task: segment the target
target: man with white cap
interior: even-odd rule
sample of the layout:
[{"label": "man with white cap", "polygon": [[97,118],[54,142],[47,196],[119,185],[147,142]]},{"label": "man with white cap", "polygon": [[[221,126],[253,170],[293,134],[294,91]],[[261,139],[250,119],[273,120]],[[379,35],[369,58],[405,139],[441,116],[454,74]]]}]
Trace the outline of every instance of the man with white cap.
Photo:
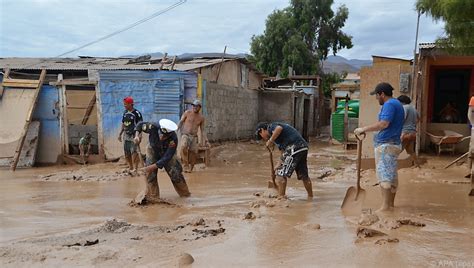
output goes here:
[{"label": "man with white cap", "polygon": [[178,143],[178,139],[176,134],[177,126],[175,123],[167,119],[161,119],[158,124],[147,122],[140,122],[136,127],[135,143],[139,145],[141,138],[140,132],[144,132],[149,134],[149,141],[146,154],[146,166],[145,168],[147,180],[147,187],[145,196],[146,200],[152,202],[160,198],[159,188],[157,174],[157,170],[164,168],[169,176],[176,191],[181,197],[189,197],[190,195],[185,179],[182,173],[183,170],[181,165],[176,156],[176,152]]},{"label": "man with white cap", "polygon": [[[178,128],[181,132],[181,140],[182,144],[181,149],[181,159],[185,167],[185,172],[192,172],[193,169],[196,162],[198,151],[198,146],[204,143],[208,146],[209,144],[204,132],[204,127],[205,119],[200,113],[201,108],[202,106],[200,101],[196,99],[192,104],[193,108],[187,111],[183,114],[181,119],[178,125]],[[201,135],[201,144],[198,144],[198,132],[199,128]]]}]

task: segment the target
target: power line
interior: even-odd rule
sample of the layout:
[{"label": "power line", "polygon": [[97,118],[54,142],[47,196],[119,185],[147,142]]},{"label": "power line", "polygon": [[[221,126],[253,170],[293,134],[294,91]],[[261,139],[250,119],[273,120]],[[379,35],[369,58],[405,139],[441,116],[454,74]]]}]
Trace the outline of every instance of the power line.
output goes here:
[{"label": "power line", "polygon": [[[148,21],[169,11],[185,3],[187,1],[185,0],[181,0],[164,9],[156,12],[147,17],[144,18],[121,29],[90,42],[71,50],[55,56],[55,58],[58,58],[74,52],[97,43],[101,41],[105,40],[123,32],[124,32],[141,24]],[[22,69],[31,67],[42,63],[44,61],[40,61],[40,62],[30,65],[23,67],[24,68]]]}]

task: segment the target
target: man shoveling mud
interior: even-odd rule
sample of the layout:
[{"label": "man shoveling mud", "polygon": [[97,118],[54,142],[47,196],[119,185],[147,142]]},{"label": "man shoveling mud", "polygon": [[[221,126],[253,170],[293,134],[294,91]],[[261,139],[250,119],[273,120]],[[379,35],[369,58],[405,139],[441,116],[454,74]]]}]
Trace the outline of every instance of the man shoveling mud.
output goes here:
[{"label": "man shoveling mud", "polygon": [[125,109],[123,113],[121,130],[118,139],[121,143],[123,138],[124,148],[124,152],[125,158],[128,164],[130,172],[136,173],[138,169],[139,160],[136,146],[133,141],[134,139],[135,126],[143,120],[142,116],[140,112],[134,108],[134,101],[132,97],[125,97],[123,102]]},{"label": "man shoveling mud", "polygon": [[190,193],[184,177],[182,173],[182,167],[176,156],[176,151],[178,143],[178,139],[176,133],[177,125],[173,122],[166,119],[161,119],[158,124],[147,122],[139,122],[135,129],[136,131],[134,142],[138,147],[141,139],[141,132],[149,133],[149,141],[146,154],[146,167],[144,167],[147,179],[147,186],[145,196],[147,202],[159,201],[160,195],[157,174],[157,170],[164,168],[169,176],[176,191],[181,197],[186,197],[190,196]]},{"label": "man shoveling mud", "polygon": [[[205,119],[200,113],[201,107],[201,103],[199,100],[195,100],[192,104],[193,108],[187,111],[183,114],[181,119],[178,125],[178,129],[180,130],[182,135],[181,138],[182,145],[181,148],[181,160],[184,165],[184,172],[192,172],[193,169],[196,162],[199,147],[198,146],[204,143],[209,146],[207,139],[204,132],[204,125]],[[198,144],[198,131],[199,127],[201,132],[201,144]]]},{"label": "man shoveling mud", "polygon": [[404,119],[404,110],[402,105],[398,100],[393,98],[393,87],[387,83],[379,83],[374,90],[370,94],[375,96],[382,108],[379,114],[379,121],[371,125],[357,128],[353,131],[357,136],[367,132],[379,131],[374,138],[374,144],[376,171],[377,176],[380,185],[383,202],[379,211],[385,211],[393,209],[395,197],[398,185],[398,157],[402,149],[400,140]]},{"label": "man shoveling mud", "polygon": [[313,198],[312,183],[308,174],[307,159],[308,147],[307,143],[296,129],[287,124],[278,122],[270,123],[263,122],[258,124],[256,128],[256,136],[257,140],[262,139],[266,141],[266,146],[272,150],[275,143],[282,152],[281,162],[276,169],[276,184],[279,196],[285,196],[287,183],[287,179],[291,177],[292,173],[296,170],[298,180],[302,180],[309,198]]}]

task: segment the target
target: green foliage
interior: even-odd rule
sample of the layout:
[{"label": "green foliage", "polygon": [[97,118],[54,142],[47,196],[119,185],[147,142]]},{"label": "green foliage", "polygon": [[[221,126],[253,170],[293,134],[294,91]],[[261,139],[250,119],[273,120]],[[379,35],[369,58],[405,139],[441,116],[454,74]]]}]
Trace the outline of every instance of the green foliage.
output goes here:
[{"label": "green foliage", "polygon": [[418,11],[430,15],[433,19],[437,21],[441,20],[445,22],[445,37],[440,37],[436,42],[439,47],[444,48],[453,54],[470,55],[474,54],[474,0],[417,0],[416,7]]},{"label": "green foliage", "polygon": [[322,75],[322,86],[323,92],[326,97],[331,97],[331,86],[336,83],[338,83],[342,81],[342,76],[336,72],[331,73],[323,74]]},{"label": "green foliage", "polygon": [[250,42],[252,56],[250,59],[254,62],[259,70],[270,76],[275,76],[278,72],[283,77],[288,76],[288,67],[292,67],[297,74],[316,74],[320,73],[320,61],[326,59],[330,51],[335,55],[341,48],[352,48],[352,37],[341,31],[349,14],[348,10],[344,5],[338,8],[336,14],[331,8],[334,0],[292,0],[289,7],[282,10],[276,10],[266,18],[266,29],[262,35],[254,35]]}]

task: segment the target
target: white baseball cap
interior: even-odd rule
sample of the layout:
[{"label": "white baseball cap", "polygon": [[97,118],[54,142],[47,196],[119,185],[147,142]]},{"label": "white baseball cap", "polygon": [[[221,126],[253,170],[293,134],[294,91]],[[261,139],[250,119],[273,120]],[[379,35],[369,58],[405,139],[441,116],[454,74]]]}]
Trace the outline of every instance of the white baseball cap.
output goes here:
[{"label": "white baseball cap", "polygon": [[160,127],[163,133],[167,133],[171,132],[176,131],[178,127],[177,124],[172,121],[168,119],[161,119],[159,122]]}]

